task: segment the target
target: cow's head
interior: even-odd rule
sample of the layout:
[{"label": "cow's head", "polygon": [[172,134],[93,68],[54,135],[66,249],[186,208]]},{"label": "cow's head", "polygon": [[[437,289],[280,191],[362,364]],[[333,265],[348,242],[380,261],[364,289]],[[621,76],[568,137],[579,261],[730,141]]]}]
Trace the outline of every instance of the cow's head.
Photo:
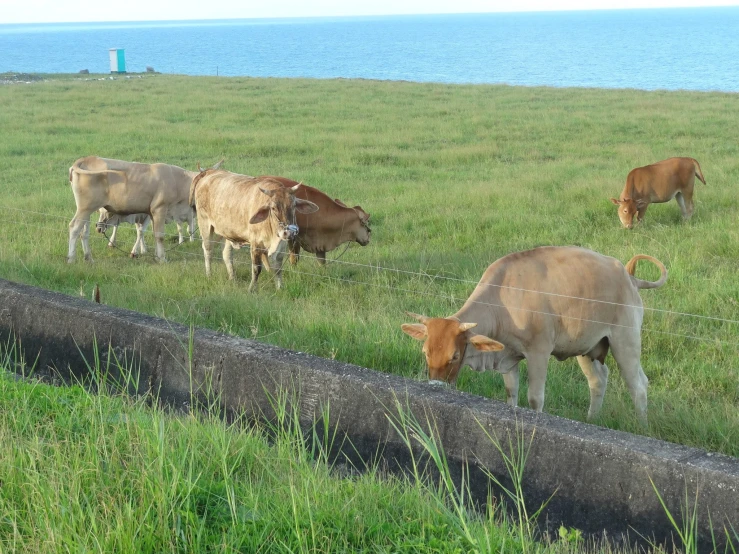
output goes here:
[{"label": "cow's head", "polygon": [[295,215],[296,212],[308,214],[318,211],[319,207],[312,202],[298,198],[294,195],[301,184],[288,188],[283,187],[279,182],[265,181],[258,189],[269,198],[252,217],[248,223],[253,224],[264,222],[270,217],[274,219],[277,237],[282,240],[288,240],[294,238],[298,231]]},{"label": "cow's head", "polygon": [[624,228],[632,229],[635,223],[634,219],[640,209],[642,209],[647,203],[643,200],[635,200],[631,198],[625,198],[621,200],[614,198],[610,198],[610,200],[618,209],[618,216]]},{"label": "cow's head", "polygon": [[427,362],[429,383],[442,384],[446,383],[455,384],[464,360],[466,350],[469,345],[481,352],[496,352],[504,350],[504,345],[488,337],[470,332],[478,323],[468,322],[461,322],[455,318],[429,318],[425,316],[406,312],[408,316],[413,317],[421,323],[413,324],[403,324],[401,327],[404,332],[417,340],[424,341],[423,350]]},{"label": "cow's head", "polygon": [[369,225],[370,214],[366,213],[360,206],[354,206],[353,210],[354,210],[358,217],[359,223],[359,227],[356,232],[356,241],[362,246],[369,244],[371,236],[371,229]]},{"label": "cow's head", "polygon": [[102,233],[110,226],[116,225],[118,223],[116,215],[112,212],[109,212],[106,208],[102,207],[99,210],[99,218],[96,224],[96,229],[98,233]]}]

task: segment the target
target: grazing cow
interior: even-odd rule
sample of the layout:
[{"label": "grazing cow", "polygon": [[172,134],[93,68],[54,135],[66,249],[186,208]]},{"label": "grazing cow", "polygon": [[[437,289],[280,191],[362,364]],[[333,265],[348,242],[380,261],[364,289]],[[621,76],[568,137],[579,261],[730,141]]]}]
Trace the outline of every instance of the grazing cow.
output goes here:
[{"label": "grazing cow", "polygon": [[80,234],[85,260],[92,261],[89,243],[89,220],[91,213],[102,207],[109,211],[123,216],[142,213],[149,215],[152,219],[156,244],[156,258],[165,262],[164,240],[167,212],[179,213],[183,210],[189,210],[188,197],[191,182],[196,173],[171,165],[158,163],[146,164],[90,156],[76,160],[68,172],[77,207],[76,213],[69,225],[69,243],[68,262],[74,263],[76,241]]},{"label": "grazing cow", "polygon": [[99,208],[99,217],[96,228],[99,233],[103,233],[108,227],[113,227],[113,231],[109,239],[108,247],[115,247],[118,227],[120,223],[127,223],[135,225],[136,229],[137,237],[130,255],[133,258],[146,253],[146,248],[143,235],[151,220],[147,214],[132,214],[125,216],[108,211],[104,208]]},{"label": "grazing cow", "polygon": [[[423,351],[426,357],[430,383],[455,383],[461,367],[467,365],[477,371],[494,370],[503,374],[509,404],[517,406],[519,381],[519,362],[526,358],[529,378],[528,402],[535,411],[543,410],[545,382],[549,355],[561,360],[576,356],[590,386],[590,407],[587,418],[593,418],[601,408],[609,371],[603,362],[610,347],[630,391],[639,419],[645,423],[647,411],[647,380],[640,363],[643,310],[638,289],[662,287],[668,275],[663,264],[651,256],[637,255],[624,266],[618,260],[579,247],[541,247],[508,255],[489,266],[472,294],[459,311],[447,318],[434,318],[408,313],[421,323],[402,325],[402,330],[411,337],[424,341]],[[661,278],[654,283],[634,277],[637,261],[642,259],[655,263],[661,269]]]},{"label": "grazing cow", "polygon": [[634,215],[640,223],[650,203],[663,203],[675,198],[681,210],[683,219],[689,220],[694,210],[693,197],[694,184],[696,175],[705,185],[705,181],[699,164],[695,159],[686,157],[675,157],[646,166],[634,169],[628,174],[624,188],[619,198],[610,198],[611,202],[617,206],[619,219],[625,228],[632,229],[634,224]]},{"label": "grazing cow", "polygon": [[[144,254],[147,250],[142,236],[152,219],[144,213],[125,216],[99,208],[100,213],[96,228],[99,233],[110,227],[114,228],[109,240],[108,247],[116,247],[116,237],[119,223],[127,223],[136,225],[137,233],[137,239],[130,257],[136,257],[137,253]],[[167,212],[165,223],[175,222],[178,233],[178,244],[184,243],[183,231],[184,223],[188,226],[189,242],[194,241],[194,226],[195,213],[193,207],[178,204]]]},{"label": "grazing cow", "polygon": [[[347,242],[354,241],[365,247],[370,241],[371,231],[369,224],[370,214],[366,213],[360,206],[349,208],[339,200],[334,200],[319,190],[303,184],[296,193],[297,197],[314,203],[320,208],[317,214],[296,213],[296,217],[299,230],[298,235],[289,242],[291,264],[297,264],[301,247],[305,250],[316,255],[319,264],[326,265],[326,253]],[[261,178],[267,178],[276,180],[286,187],[293,187],[299,183],[285,177],[263,176]]]},{"label": "grazing cow", "polygon": [[190,205],[196,208],[199,226],[203,241],[206,274],[210,276],[210,260],[213,235],[217,234],[224,238],[223,258],[228,272],[229,279],[234,279],[232,251],[246,244],[250,245],[252,265],[252,275],[249,291],[253,290],[263,265],[269,271],[274,267],[277,289],[281,288],[282,263],[287,250],[287,241],[297,235],[296,213],[313,213],[320,208],[312,202],[295,197],[300,185],[287,188],[273,178],[256,178],[220,170],[205,170],[193,179],[189,199]]}]

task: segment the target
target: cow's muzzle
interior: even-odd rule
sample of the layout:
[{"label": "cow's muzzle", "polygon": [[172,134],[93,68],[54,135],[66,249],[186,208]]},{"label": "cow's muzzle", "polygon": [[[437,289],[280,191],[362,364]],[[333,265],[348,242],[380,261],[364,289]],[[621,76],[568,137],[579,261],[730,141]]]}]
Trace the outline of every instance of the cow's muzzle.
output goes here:
[{"label": "cow's muzzle", "polygon": [[288,225],[280,225],[280,229],[278,233],[279,238],[283,240],[292,240],[298,235],[299,231],[299,227],[293,223]]}]

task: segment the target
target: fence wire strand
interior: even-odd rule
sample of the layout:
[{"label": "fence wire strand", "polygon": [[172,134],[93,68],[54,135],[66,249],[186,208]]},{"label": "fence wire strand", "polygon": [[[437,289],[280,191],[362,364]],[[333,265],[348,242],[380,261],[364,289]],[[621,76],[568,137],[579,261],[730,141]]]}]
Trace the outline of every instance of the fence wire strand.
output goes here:
[{"label": "fence wire strand", "polygon": [[[449,295],[421,291],[390,285],[381,284],[316,273],[304,272],[285,262],[282,270],[317,279],[378,288],[409,294],[432,297],[461,303],[467,299]],[[338,264],[369,269],[377,273],[386,272],[432,280],[442,280],[457,283],[479,285],[478,281],[411,271],[383,266],[340,260],[326,260],[327,265]],[[587,302],[593,302],[630,308],[639,308],[639,306],[516,287],[482,283],[488,286]],[[490,303],[473,301],[473,303],[497,308],[514,310],[624,328],[637,328],[624,325],[533,310],[521,307],[513,307]],[[726,324],[739,324],[739,320],[669,310],[657,308],[641,307],[646,311],[687,318],[694,318]],[[642,331],[705,342],[739,346],[739,343],[712,338],[669,332],[642,326]],[[5,208],[16,212],[30,214],[50,219],[69,221],[70,218],[60,215],[16,208]],[[52,229],[58,232],[60,228],[55,225],[24,222],[15,220],[12,225],[18,224],[37,229]],[[176,252],[180,256],[203,259],[202,253],[194,253],[179,249],[169,248],[168,253]],[[275,278],[275,272],[261,273],[262,281],[272,282]],[[301,260],[310,259],[318,260],[317,256],[302,250],[300,254]],[[233,260],[233,266],[252,265],[250,260]],[[186,233],[183,245],[189,242],[203,242],[202,237],[194,236],[193,241],[189,241]],[[90,233],[91,237],[98,237],[108,243],[108,237],[101,233]],[[180,237],[178,233],[165,233],[164,238]],[[147,250],[145,256],[153,258],[152,250]],[[213,240],[212,244],[222,244],[222,240]],[[117,247],[121,252],[126,253],[124,249]],[[97,239],[91,238],[91,243]],[[91,220],[90,227],[94,224]]]}]

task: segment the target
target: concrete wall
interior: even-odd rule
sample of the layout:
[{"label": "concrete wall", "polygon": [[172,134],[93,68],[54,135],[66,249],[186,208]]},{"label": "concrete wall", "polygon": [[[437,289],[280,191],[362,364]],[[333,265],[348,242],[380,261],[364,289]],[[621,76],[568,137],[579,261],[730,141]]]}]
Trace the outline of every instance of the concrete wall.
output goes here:
[{"label": "concrete wall", "polygon": [[390,424],[387,415],[396,412],[397,401],[411,410],[421,422],[434,418],[443,445],[457,476],[467,461],[474,498],[483,501],[491,484],[480,469],[484,467],[507,482],[507,475],[500,455],[482,429],[504,440],[521,434],[532,443],[524,480],[529,509],[552,497],[542,517],[554,531],[561,524],[591,533],[607,532],[608,536],[637,538],[637,533],[663,541],[669,537],[671,528],[650,484],[650,477],[674,514],[679,515],[687,490],[692,503],[698,488],[698,513],[701,538],[710,540],[709,513],[717,539],[722,540],[724,526],[731,523],[739,530],[739,459],[699,450],[510,407],[503,403],[358,367],[196,328],[192,336],[193,358],[188,357],[189,328],[135,312],[99,305],[77,298],[0,280],[0,341],[19,340],[27,360],[37,359],[38,370],[51,370],[63,379],[84,378],[96,344],[103,363],[114,357],[136,367],[137,383],[129,387],[139,393],[158,391],[164,401],[182,406],[191,402],[191,382],[195,391],[207,388],[219,393],[225,408],[243,410],[255,417],[269,417],[271,409],[268,393],[276,397],[281,389],[294,390],[302,423],[308,425],[320,414],[322,405],[330,404],[330,422],[349,438],[356,455],[367,460],[379,458],[391,471],[408,467],[409,454]]}]

